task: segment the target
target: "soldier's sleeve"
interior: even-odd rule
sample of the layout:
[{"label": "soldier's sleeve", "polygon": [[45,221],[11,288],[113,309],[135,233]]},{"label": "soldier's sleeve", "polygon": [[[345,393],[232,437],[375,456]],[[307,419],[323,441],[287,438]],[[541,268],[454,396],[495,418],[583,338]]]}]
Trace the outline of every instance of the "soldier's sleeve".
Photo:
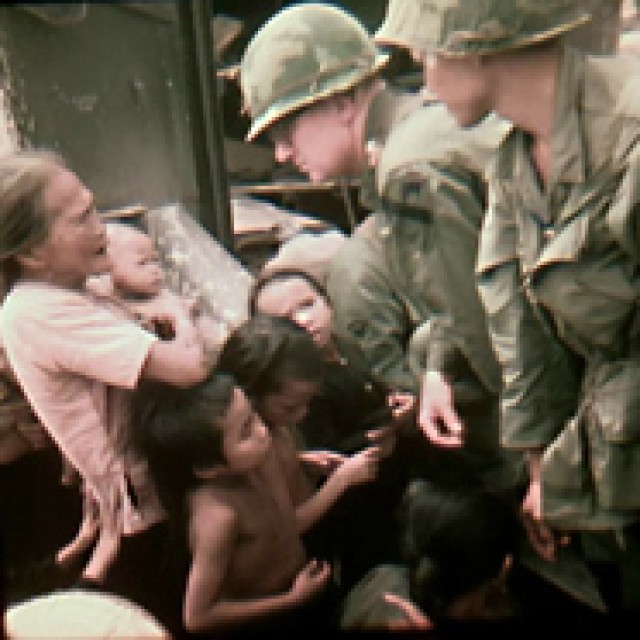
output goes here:
[{"label": "soldier's sleeve", "polygon": [[396,293],[388,271],[388,263],[384,251],[384,242],[377,242],[371,233],[367,239],[354,234],[343,245],[331,261],[327,281],[327,289],[334,313],[334,327],[337,332],[349,336],[358,343],[374,373],[393,388],[413,391],[417,389],[417,381],[411,372],[407,361],[406,348],[408,336],[412,328],[402,301]]},{"label": "soldier's sleeve", "polygon": [[436,212],[433,218],[433,230],[440,257],[439,264],[442,287],[447,293],[447,306],[453,322],[440,324],[434,334],[428,367],[442,369],[453,360],[451,352],[457,347],[485,388],[496,394],[500,387],[500,371],[489,337],[485,312],[479,297],[475,272],[479,235],[484,213],[484,183],[472,173],[461,170],[456,173],[450,166],[437,174],[432,206]]},{"label": "soldier's sleeve", "polygon": [[573,411],[578,387],[578,377],[568,353],[555,338],[528,298],[522,284],[516,250],[516,228],[513,214],[503,202],[492,193],[486,219],[481,233],[478,260],[479,291],[486,310],[491,339],[502,370],[501,417],[500,426],[502,444],[510,448],[529,449],[544,447],[555,437]]}]

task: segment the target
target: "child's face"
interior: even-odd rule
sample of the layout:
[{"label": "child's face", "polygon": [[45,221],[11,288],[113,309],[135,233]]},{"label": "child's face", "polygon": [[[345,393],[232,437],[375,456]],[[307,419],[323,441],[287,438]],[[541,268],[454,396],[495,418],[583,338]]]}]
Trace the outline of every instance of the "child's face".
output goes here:
[{"label": "child's face", "polygon": [[135,230],[127,234],[126,239],[111,244],[112,276],[114,284],[117,288],[126,293],[150,297],[158,295],[164,283],[164,275],[152,239],[142,232]]},{"label": "child's face", "polygon": [[34,256],[45,266],[50,281],[63,286],[82,287],[89,276],[107,272],[110,265],[106,250],[107,240],[104,224],[100,219],[95,208],[93,194],[84,186],[73,172],[61,168],[53,173],[43,192],[43,207],[50,220],[49,232],[45,241],[36,248]]},{"label": "child's face", "polygon": [[308,413],[310,402],[317,392],[318,384],[312,381],[287,378],[282,384],[278,392],[268,394],[256,401],[256,408],[266,423],[275,426],[293,428],[300,424]]},{"label": "child's face", "polygon": [[263,461],[271,445],[271,438],[267,428],[262,420],[253,410],[243,391],[236,387],[231,403],[225,415],[220,422],[220,427],[223,433],[225,458],[229,467],[235,470],[245,472],[255,468]]},{"label": "child's face", "polygon": [[332,312],[327,300],[307,282],[303,278],[293,277],[287,279],[275,280],[267,284],[260,292],[257,299],[257,307],[259,311],[268,315],[287,317],[306,330],[312,337],[317,346],[322,349],[326,348],[330,341],[332,330]]}]

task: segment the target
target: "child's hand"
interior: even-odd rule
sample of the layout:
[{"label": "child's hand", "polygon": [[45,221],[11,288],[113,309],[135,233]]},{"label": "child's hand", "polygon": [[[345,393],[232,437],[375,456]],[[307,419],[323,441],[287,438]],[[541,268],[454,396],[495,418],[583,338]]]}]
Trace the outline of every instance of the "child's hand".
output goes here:
[{"label": "child's hand", "polygon": [[300,461],[308,468],[309,472],[322,477],[327,476],[343,463],[347,456],[339,452],[315,450],[317,451],[305,451],[298,454]]},{"label": "child's hand", "polygon": [[291,594],[296,602],[306,602],[324,591],[328,584],[331,574],[331,568],[328,562],[314,559],[308,562],[297,575],[291,589]]},{"label": "child's hand", "polygon": [[372,446],[361,451],[346,458],[340,467],[335,470],[336,477],[342,481],[345,488],[352,485],[370,482],[376,478],[378,470],[379,462],[382,456],[381,448],[377,446]]},{"label": "child's hand", "polygon": [[387,401],[392,413],[394,422],[402,424],[409,421],[412,417],[416,407],[416,398],[414,394],[396,391],[389,394]]},{"label": "child's hand", "polygon": [[398,434],[396,426],[394,424],[370,430],[366,432],[366,436],[369,441],[380,449],[380,457],[383,458],[388,457],[393,451],[397,442]]}]

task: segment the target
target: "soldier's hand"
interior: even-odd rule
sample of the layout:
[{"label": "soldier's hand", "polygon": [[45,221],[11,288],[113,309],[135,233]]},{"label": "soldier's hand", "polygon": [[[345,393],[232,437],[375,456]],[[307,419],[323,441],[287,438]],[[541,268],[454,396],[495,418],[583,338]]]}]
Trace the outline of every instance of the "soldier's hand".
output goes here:
[{"label": "soldier's hand", "polygon": [[463,443],[463,425],[453,406],[453,390],[442,374],[436,371],[427,371],[423,376],[420,394],[420,403],[418,419],[418,425],[429,440],[436,445],[446,447],[460,447]]},{"label": "soldier's hand", "polygon": [[528,540],[535,551],[545,560],[551,562],[556,559],[558,546],[567,543],[567,538],[555,531],[542,519],[541,496],[541,485],[539,476],[535,476],[531,479],[527,493],[522,503],[521,517]]}]

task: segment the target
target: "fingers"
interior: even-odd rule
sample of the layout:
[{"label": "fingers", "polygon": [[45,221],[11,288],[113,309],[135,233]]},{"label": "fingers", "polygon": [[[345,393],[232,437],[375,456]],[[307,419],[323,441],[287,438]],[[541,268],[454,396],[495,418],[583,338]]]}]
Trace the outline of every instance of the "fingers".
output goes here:
[{"label": "fingers", "polygon": [[388,592],[383,594],[383,598],[387,603],[396,607],[402,612],[406,619],[406,623],[401,623],[396,625],[390,623],[392,627],[401,628],[411,628],[425,630],[432,629],[433,625],[432,621],[413,603],[402,597]]},{"label": "fingers", "polygon": [[547,561],[551,562],[556,559],[557,547],[558,542],[552,529],[547,525],[541,521],[533,519],[529,514],[524,514],[523,519],[523,523],[528,540],[538,555]]},{"label": "fingers", "polygon": [[432,419],[422,414],[418,421],[418,425],[425,435],[433,444],[444,447],[452,448],[461,447],[463,444],[463,427],[459,420],[454,420],[449,423],[443,422],[437,419]]}]

